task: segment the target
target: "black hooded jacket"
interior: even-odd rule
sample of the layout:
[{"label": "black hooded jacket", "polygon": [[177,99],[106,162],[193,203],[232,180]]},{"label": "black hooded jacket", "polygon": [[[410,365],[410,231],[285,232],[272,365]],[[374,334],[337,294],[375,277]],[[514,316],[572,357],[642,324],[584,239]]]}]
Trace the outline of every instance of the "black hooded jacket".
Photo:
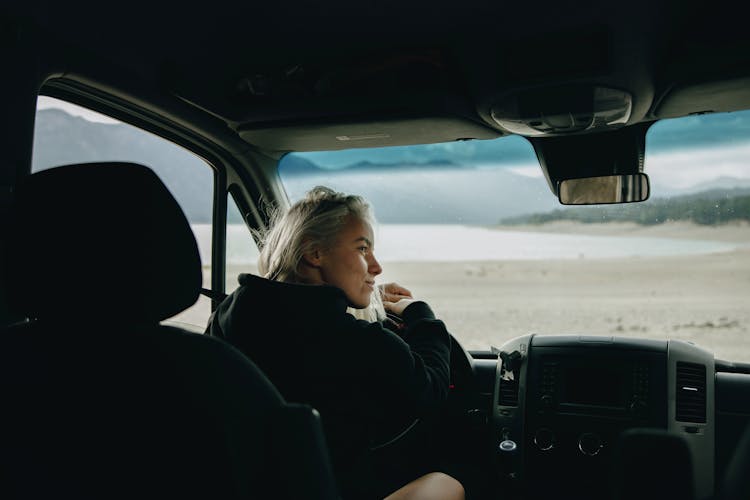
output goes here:
[{"label": "black hooded jacket", "polygon": [[404,328],[397,334],[381,325],[356,319],[346,312],[348,303],[343,291],[335,287],[281,283],[243,273],[239,278],[240,286],[221,303],[210,319],[207,334],[224,339],[239,349],[260,367],[288,401],[308,404],[319,410],[339,486],[345,498],[376,498],[388,493],[376,477],[368,450],[396,429],[402,429],[416,418],[431,414],[445,402],[449,388],[450,337],[444,325],[424,302],[415,302],[407,307],[403,315]]}]

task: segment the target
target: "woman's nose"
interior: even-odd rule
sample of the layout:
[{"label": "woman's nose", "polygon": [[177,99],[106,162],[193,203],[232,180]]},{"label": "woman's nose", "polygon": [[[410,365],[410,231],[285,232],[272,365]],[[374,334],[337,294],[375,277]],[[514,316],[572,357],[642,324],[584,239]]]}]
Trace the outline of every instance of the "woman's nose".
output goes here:
[{"label": "woman's nose", "polygon": [[368,271],[371,275],[375,276],[381,274],[382,272],[382,268],[377,260],[374,255],[375,254],[370,254],[370,261],[368,267]]}]

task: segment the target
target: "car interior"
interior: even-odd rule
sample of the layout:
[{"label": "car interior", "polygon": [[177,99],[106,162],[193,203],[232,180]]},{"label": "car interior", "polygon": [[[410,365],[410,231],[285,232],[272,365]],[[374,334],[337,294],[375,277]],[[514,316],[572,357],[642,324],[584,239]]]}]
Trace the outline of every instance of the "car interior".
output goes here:
[{"label": "car interior", "polygon": [[[318,411],[304,402],[287,401],[252,360],[221,340],[203,335],[211,311],[235,287],[239,272],[254,272],[258,233],[271,223],[273,206],[288,207],[305,189],[351,166],[363,169],[378,198],[374,210],[386,223],[394,212],[428,213],[428,218],[395,220],[394,236],[432,225],[444,212],[453,223],[474,205],[510,200],[484,169],[464,170],[445,188],[436,184],[455,164],[430,153],[523,144],[542,194],[517,193],[542,207],[616,219],[633,207],[657,205],[663,186],[651,172],[652,139],[662,124],[676,124],[665,140],[698,142],[713,133],[745,163],[740,134],[750,135],[750,42],[744,17],[734,3],[661,0],[608,4],[589,0],[570,4],[537,2],[266,3],[213,2],[199,7],[138,2],[109,7],[57,2],[4,2],[0,7],[0,47],[4,104],[0,207],[0,298],[3,431],[0,440],[0,495],[4,498],[89,498],[162,497],[339,499]],[[598,323],[568,328],[564,311],[551,319],[557,330],[522,320],[557,304],[542,286],[520,302],[521,331],[503,331],[508,311],[485,305],[445,312],[451,335],[450,396],[440,416],[396,433],[372,451],[384,462],[406,467],[414,448],[436,453],[465,488],[467,499],[611,498],[750,499],[750,356],[745,358],[747,302],[749,241],[731,240],[732,248],[713,259],[706,301],[734,309],[739,319],[710,317],[714,338],[692,335],[699,321],[673,314],[671,326],[626,327],[619,317],[604,331],[608,315],[595,293],[585,297]],[[601,266],[590,257],[587,236],[576,238],[570,259],[603,283],[621,279],[629,266]],[[721,191],[738,232],[747,229],[749,184],[723,177],[734,198]],[[679,279],[668,304],[678,307],[693,264],[675,268],[654,266],[655,280]],[[491,255],[459,268],[468,281],[510,268]],[[477,317],[493,318],[486,337],[463,337]],[[480,246],[459,233],[449,242],[430,243],[438,249]],[[410,271],[394,256],[395,280],[410,287]],[[493,295],[478,281],[470,281],[468,296]],[[432,281],[440,278],[440,257],[426,263]],[[278,352],[293,373],[299,351]],[[442,305],[452,303],[449,289],[425,300]],[[461,202],[450,205],[446,194],[469,186]],[[384,171],[411,175],[420,169],[435,168],[392,183]],[[388,152],[419,155],[407,161],[385,159]],[[713,117],[726,120],[719,133],[708,130]],[[741,288],[732,290],[719,276],[735,276]],[[724,172],[725,164],[707,162],[702,169]],[[323,157],[335,163],[311,175]],[[475,219],[474,226],[491,226],[496,219]],[[412,185],[415,194],[407,200],[403,185]],[[649,317],[669,318],[669,308]],[[679,161],[670,179],[678,185]]]}]

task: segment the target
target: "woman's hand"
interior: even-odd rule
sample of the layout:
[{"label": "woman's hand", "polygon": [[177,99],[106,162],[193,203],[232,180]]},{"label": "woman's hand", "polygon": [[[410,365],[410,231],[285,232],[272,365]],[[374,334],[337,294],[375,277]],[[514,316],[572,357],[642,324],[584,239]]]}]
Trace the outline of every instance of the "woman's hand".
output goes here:
[{"label": "woman's hand", "polygon": [[384,303],[387,302],[397,302],[402,299],[409,298],[413,298],[411,291],[407,289],[396,283],[389,283],[380,285],[381,296]]},{"label": "woman's hand", "polygon": [[396,283],[387,283],[380,286],[383,305],[386,311],[387,312],[398,316],[402,316],[403,312],[407,306],[416,301],[413,297],[411,291]]},{"label": "woman's hand", "polygon": [[398,316],[402,316],[405,309],[411,304],[418,301],[412,298],[403,298],[394,302],[384,300],[383,305],[386,311],[386,312],[394,314]]}]

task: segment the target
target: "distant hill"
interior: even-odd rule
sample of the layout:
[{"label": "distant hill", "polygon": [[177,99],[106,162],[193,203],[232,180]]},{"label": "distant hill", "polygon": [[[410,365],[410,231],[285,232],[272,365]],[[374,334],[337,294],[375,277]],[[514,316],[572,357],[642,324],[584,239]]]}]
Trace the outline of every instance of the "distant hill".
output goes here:
[{"label": "distant hill", "polygon": [[633,222],[643,225],[653,225],[671,221],[688,221],[706,225],[719,224],[739,220],[750,221],[750,188],[735,188],[733,189],[715,189],[674,197],[652,199],[642,203],[574,207],[501,219],[500,223],[505,225],[524,224],[538,224],[561,220],[571,220],[585,223],[618,222]]},{"label": "distant hill", "polygon": [[426,169],[424,168],[450,170],[460,166],[455,163],[446,159],[435,159],[418,162],[406,163],[402,162],[386,163],[380,163],[369,161],[358,161],[352,164],[337,168],[325,168],[299,154],[288,154],[281,160],[279,168],[282,177],[287,178],[298,176],[316,176],[322,173],[339,172],[356,173],[373,172],[382,172]]},{"label": "distant hill", "polygon": [[[298,199],[314,185],[325,185],[340,191],[365,195],[374,208],[377,219],[384,223],[438,224],[445,223],[486,225],[496,223],[498,216],[510,216],[537,210],[550,210],[559,205],[544,179],[524,176],[505,168],[488,168],[460,167],[449,162],[432,161],[421,164],[392,164],[388,165],[358,164],[348,168],[335,170],[321,168],[307,159],[290,156],[281,163],[280,174],[292,199]],[[286,162],[290,159],[295,161],[290,165]]]},{"label": "distant hill", "polygon": [[750,190],[750,179],[739,179],[734,177],[722,176],[708,182],[695,186],[691,186],[682,190],[682,192],[686,194],[691,193],[698,193],[698,194],[710,191],[720,191],[733,190],[739,188]]}]

